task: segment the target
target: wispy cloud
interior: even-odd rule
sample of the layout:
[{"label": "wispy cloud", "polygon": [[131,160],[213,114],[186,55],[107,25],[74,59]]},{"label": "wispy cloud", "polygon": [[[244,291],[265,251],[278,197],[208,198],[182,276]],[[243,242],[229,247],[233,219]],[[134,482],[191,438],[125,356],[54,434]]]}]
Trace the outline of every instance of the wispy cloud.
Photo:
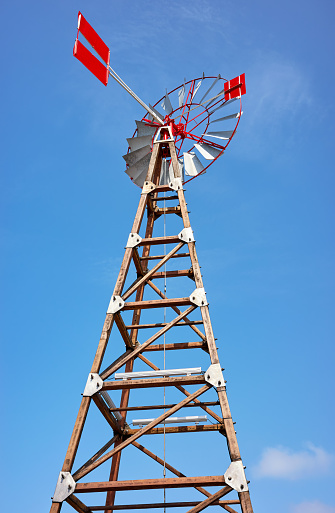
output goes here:
[{"label": "wispy cloud", "polygon": [[292,513],[335,513],[335,507],[322,503],[318,501],[314,501],[312,502],[304,502],[297,505],[293,506],[292,510],[291,508]]},{"label": "wispy cloud", "polygon": [[260,478],[264,477],[279,478],[294,480],[309,476],[317,472],[319,474],[326,474],[329,470],[334,457],[322,448],[314,446],[310,442],[305,450],[295,452],[288,448],[279,446],[275,448],[266,448],[263,453],[260,462],[253,469],[254,476]]}]

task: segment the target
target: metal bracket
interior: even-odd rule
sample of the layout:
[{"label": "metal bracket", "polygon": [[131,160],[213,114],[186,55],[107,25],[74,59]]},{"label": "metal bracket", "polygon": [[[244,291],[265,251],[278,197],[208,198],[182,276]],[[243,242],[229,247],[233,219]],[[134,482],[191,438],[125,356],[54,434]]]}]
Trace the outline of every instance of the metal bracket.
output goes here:
[{"label": "metal bracket", "polygon": [[52,502],[57,503],[61,503],[65,500],[75,491],[76,483],[73,478],[70,472],[60,472],[56,486],[53,498],[52,497]]},{"label": "metal bracket", "polygon": [[208,304],[206,296],[205,289],[203,288],[196,288],[190,296],[190,301],[197,306],[201,307],[202,306],[207,306]]},{"label": "metal bracket", "polygon": [[90,373],[88,377],[86,385],[83,394],[84,397],[90,397],[92,396],[101,389],[103,385],[103,381],[99,375],[100,374],[94,373]]},{"label": "metal bracket", "polygon": [[219,363],[215,364],[213,364],[209,367],[205,373],[205,380],[214,387],[216,388],[225,386],[225,381],[223,376],[221,367]]},{"label": "metal bracket", "polygon": [[107,314],[114,314],[121,310],[124,306],[124,300],[119,296],[115,296],[113,295],[111,299],[108,307]]},{"label": "metal bracket", "polygon": [[224,475],[225,480],[226,484],[233,488],[235,490],[239,492],[244,491],[248,491],[248,486],[243,466],[242,461],[233,461],[230,465]]},{"label": "metal bracket", "polygon": [[142,189],[142,193],[140,194],[147,194],[154,191],[153,190],[157,187],[156,186],[153,182],[149,181],[145,181]]},{"label": "metal bracket", "polygon": [[[174,140],[174,139],[171,128],[168,124],[167,126],[163,126],[159,128],[156,134],[154,141],[154,143],[162,143],[173,142]],[[167,130],[169,134],[169,138],[167,139],[160,139],[161,132],[162,130],[166,131]]]},{"label": "metal bracket", "polygon": [[178,237],[181,241],[186,242],[195,242],[194,234],[192,228],[190,227],[188,228],[184,228],[178,235]]},{"label": "metal bracket", "polygon": [[136,233],[130,233],[127,243],[126,248],[133,248],[137,246],[142,240],[142,238]]},{"label": "metal bracket", "polygon": [[182,182],[181,178],[179,177],[175,178],[173,178],[169,183],[170,190],[171,189],[177,191],[183,189]]}]

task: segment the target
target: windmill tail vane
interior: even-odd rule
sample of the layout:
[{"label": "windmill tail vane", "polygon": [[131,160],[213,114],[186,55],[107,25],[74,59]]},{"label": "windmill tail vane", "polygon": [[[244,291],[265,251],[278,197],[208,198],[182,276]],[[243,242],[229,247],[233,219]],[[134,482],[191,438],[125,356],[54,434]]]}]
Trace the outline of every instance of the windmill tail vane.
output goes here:
[{"label": "windmill tail vane", "polygon": [[[63,503],[80,513],[107,512],[118,510],[165,510],[197,513],[212,505],[233,513],[253,513],[247,480],[227,396],[226,383],[219,357],[193,231],[184,192],[183,184],[203,174],[224,152],[235,133],[242,114],[241,96],[246,93],[244,74],[229,80],[217,76],[201,76],[184,82],[148,106],[127,85],[110,66],[110,50],[79,11],[77,36],[73,53],[106,87],[110,75],[145,109],[145,115],[136,121],[131,137],[127,138],[128,150],[125,154],[126,173],[141,190],[138,206],[125,248],[121,266],[107,310],[97,349],[82,396],[79,411],[53,497],[50,513],[60,513]],[[163,458],[152,451],[151,439],[164,436]],[[176,436],[171,437],[172,451],[166,451],[166,438],[173,434],[184,437],[182,445],[176,445]],[[87,431],[86,418],[93,413],[96,424],[94,432]],[[98,58],[78,40],[81,34],[96,53]],[[127,419],[128,412],[133,412],[141,418]],[[164,219],[163,237],[157,234]],[[227,451],[218,450],[220,442],[227,446]],[[152,467],[142,465],[150,458]],[[92,435],[81,438],[84,430]],[[143,477],[150,467],[150,478]],[[174,365],[166,365],[171,356]],[[121,456],[125,471],[121,474]],[[174,291],[178,291],[178,297],[171,297]],[[81,482],[88,475],[89,481]],[[145,495],[144,502],[138,502]]]}]

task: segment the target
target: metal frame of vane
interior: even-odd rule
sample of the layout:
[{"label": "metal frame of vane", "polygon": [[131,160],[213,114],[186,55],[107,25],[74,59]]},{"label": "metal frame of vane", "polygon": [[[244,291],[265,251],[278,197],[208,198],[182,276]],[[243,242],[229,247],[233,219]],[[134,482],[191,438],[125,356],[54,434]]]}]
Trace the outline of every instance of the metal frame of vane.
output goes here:
[{"label": "metal frame of vane", "polygon": [[[189,513],[195,513],[214,505],[231,512],[253,513],[249,492],[226,392],[226,385],[219,360],[204,287],[182,184],[182,169],[177,155],[173,124],[157,121],[162,128],[154,139],[135,217],[125,250],[120,270],[108,308],[98,346],[84,391],[74,428],[52,501],[51,513],[58,513],[65,502],[80,513],[120,510],[185,507]],[[85,60],[83,50],[78,54],[78,38],[75,47],[75,54],[101,81],[109,72],[109,49],[79,12],[79,29],[107,65],[105,66],[92,54]],[[104,434],[106,427],[112,431],[100,448],[93,443],[102,438],[101,434],[85,443],[86,458],[91,444],[91,456],[80,467],[75,466],[84,426],[91,406],[100,412]],[[193,476],[186,476],[183,469],[178,469],[166,460],[180,456],[176,451],[160,457],[147,447],[152,436],[168,437],[172,433],[184,436],[182,464],[192,469]],[[159,369],[157,356],[168,353],[173,355],[178,350],[178,363],[198,360],[201,367],[164,369]],[[173,214],[174,226],[181,225],[172,235],[154,236],[155,221],[168,214]],[[145,490],[145,503],[115,503],[116,493],[128,490],[127,498],[133,496],[132,491]],[[149,479],[134,479],[134,472],[142,467],[144,460],[139,459],[136,466],[136,453],[138,458],[148,458],[153,462],[154,476]],[[162,279],[178,281],[179,297],[169,298],[165,289],[158,286]],[[127,414],[130,410],[136,414],[146,410],[150,413],[138,428],[128,423]],[[122,472],[130,477],[126,480],[119,480],[121,457],[128,449],[132,446],[132,461]],[[121,354],[114,355],[114,362],[106,351],[108,344],[120,340],[125,347]],[[169,162],[172,170],[168,183],[162,183],[162,170],[166,169],[164,162]],[[225,440],[228,448],[225,461],[223,453],[216,459],[217,446]],[[168,499],[158,503],[154,490],[168,490]],[[168,391],[171,404],[159,401],[161,390]],[[95,470],[100,478],[106,465],[111,465],[104,481],[97,481]],[[203,437],[201,447],[193,447],[192,442],[197,435]],[[173,496],[177,488],[184,488],[183,501]],[[135,403],[131,404],[130,392],[136,390]],[[167,309],[167,316],[162,323],[162,309]],[[115,373],[123,369],[121,379],[116,379]],[[187,465],[189,455],[193,456],[191,465]],[[238,77],[237,82],[241,94],[241,83]],[[190,406],[195,415],[188,415]],[[82,482],[87,475],[92,479]],[[201,448],[206,452],[200,458]],[[213,485],[219,491],[211,492]],[[148,107],[154,118],[155,111]],[[200,456],[194,458],[195,450]],[[186,265],[177,265],[186,261]],[[208,468],[208,475],[203,475]]]}]

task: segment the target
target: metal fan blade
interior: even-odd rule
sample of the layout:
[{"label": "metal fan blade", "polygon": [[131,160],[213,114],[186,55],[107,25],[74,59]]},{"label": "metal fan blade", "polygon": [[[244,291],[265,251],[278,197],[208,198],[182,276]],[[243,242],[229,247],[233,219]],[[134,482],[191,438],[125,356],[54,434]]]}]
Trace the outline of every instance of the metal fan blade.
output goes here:
[{"label": "metal fan blade", "polygon": [[[161,120],[163,123],[164,115],[162,114],[149,103],[149,106],[150,108]],[[153,116],[149,113],[148,112],[148,116],[150,120],[153,120]]]},{"label": "metal fan blade", "polygon": [[191,104],[193,101],[193,100],[195,97],[197,93],[198,92],[204,78],[204,74],[203,72],[203,76],[196,85],[191,99]]},{"label": "metal fan blade", "polygon": [[146,135],[148,136],[135,137],[131,138],[127,138],[127,141],[130,147],[131,151],[135,151],[145,146],[150,145],[151,147],[152,136],[150,135]]},{"label": "metal fan blade", "polygon": [[147,123],[140,121],[136,120],[137,130],[137,135],[138,137],[150,135],[153,136],[156,130],[157,130],[157,126],[151,126]]},{"label": "metal fan blade", "polygon": [[166,93],[162,103],[161,102],[161,106],[165,111],[168,115],[173,111],[173,108],[170,101],[167,91],[166,92]]},{"label": "metal fan blade", "polygon": [[[183,161],[180,157],[178,160],[180,175],[183,183],[184,181],[184,166]],[[172,163],[172,161],[170,161],[169,169],[169,173],[170,181],[174,178],[174,173]]]},{"label": "metal fan blade", "polygon": [[194,152],[187,152],[183,154],[184,158],[184,162],[185,174],[189,176],[195,176],[201,172],[204,168],[204,166],[203,165]]},{"label": "metal fan blade", "polygon": [[133,182],[137,185],[142,188],[147,176],[148,169],[146,167],[134,180],[133,178]]},{"label": "metal fan blade", "polygon": [[222,151],[208,144],[204,143],[197,143],[194,145],[196,148],[206,160],[214,160]]},{"label": "metal fan blade", "polygon": [[169,167],[166,159],[163,159],[162,161],[160,179],[160,185],[164,185],[168,184],[171,180],[170,179],[169,171]]},{"label": "metal fan blade", "polygon": [[179,107],[182,107],[184,103],[185,93],[185,85],[186,79],[184,79],[184,83],[182,87],[179,91],[178,93],[179,103]]},{"label": "metal fan blade", "polygon": [[201,135],[207,137],[205,136],[213,137],[221,139],[226,139],[224,140],[230,139],[233,133],[233,131],[217,131],[215,132],[207,132],[204,134]]},{"label": "metal fan blade", "polygon": [[203,101],[211,90],[215,85],[220,78],[221,78],[220,73],[217,78],[215,78],[212,84],[206,92],[201,99],[199,103],[202,103]]},{"label": "metal fan blade", "polygon": [[123,156],[124,159],[129,167],[135,164],[151,151],[151,147],[148,145],[131,152],[130,152]]},{"label": "metal fan blade", "polygon": [[126,174],[130,177],[134,182],[138,176],[144,172],[147,172],[148,170],[149,163],[151,158],[151,152],[143,157],[131,166],[125,170]]},{"label": "metal fan blade", "polygon": [[226,116],[222,117],[212,121],[211,122],[210,124],[231,119],[238,118],[240,117],[240,113],[239,112]]},{"label": "metal fan blade", "polygon": [[219,106],[217,107],[208,114],[211,115],[216,111],[220,109],[237,100],[238,98],[239,100],[239,97],[235,97],[237,98],[234,98],[225,102]]}]

